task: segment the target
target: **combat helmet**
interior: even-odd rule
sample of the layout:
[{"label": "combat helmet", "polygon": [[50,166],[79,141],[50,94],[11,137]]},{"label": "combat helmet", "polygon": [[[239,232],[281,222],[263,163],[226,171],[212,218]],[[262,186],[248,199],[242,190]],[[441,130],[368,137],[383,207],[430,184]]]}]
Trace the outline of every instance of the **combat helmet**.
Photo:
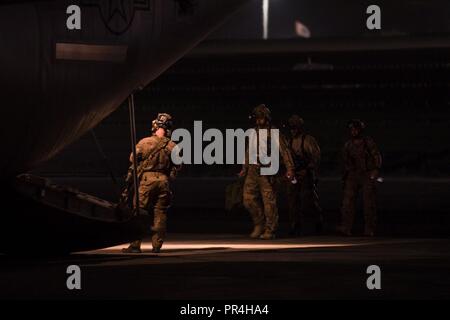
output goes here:
[{"label": "combat helmet", "polygon": [[264,104],[261,104],[254,108],[250,117],[251,119],[266,118],[269,122],[272,120],[271,113],[270,109]]},{"label": "combat helmet", "polygon": [[158,129],[163,128],[166,132],[166,136],[170,137],[172,132],[173,126],[173,122],[172,117],[170,114],[164,113],[160,113],[154,121],[153,119],[152,126],[152,133],[155,133]]},{"label": "combat helmet", "polygon": [[299,115],[295,114],[288,119],[288,124],[290,128],[302,128],[304,125],[304,120]]},{"label": "combat helmet", "polygon": [[363,131],[366,127],[365,123],[361,120],[359,119],[353,119],[348,122],[347,126],[349,129],[353,128],[360,129],[358,130]]}]

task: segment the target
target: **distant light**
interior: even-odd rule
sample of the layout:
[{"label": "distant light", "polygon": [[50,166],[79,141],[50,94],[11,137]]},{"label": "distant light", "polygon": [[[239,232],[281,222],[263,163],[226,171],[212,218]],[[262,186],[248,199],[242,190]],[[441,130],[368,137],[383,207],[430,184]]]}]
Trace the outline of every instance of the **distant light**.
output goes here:
[{"label": "distant light", "polygon": [[263,14],[263,39],[266,40],[268,39],[269,31],[269,0],[263,0],[262,8]]},{"label": "distant light", "polygon": [[295,29],[297,36],[305,38],[309,38],[311,37],[311,33],[308,27],[298,20],[296,21],[295,22]]}]

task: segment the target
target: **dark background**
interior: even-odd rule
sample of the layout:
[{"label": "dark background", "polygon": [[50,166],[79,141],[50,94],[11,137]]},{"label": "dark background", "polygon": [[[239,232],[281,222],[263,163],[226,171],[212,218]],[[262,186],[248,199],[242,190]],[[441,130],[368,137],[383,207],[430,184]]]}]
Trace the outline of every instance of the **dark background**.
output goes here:
[{"label": "dark background", "polygon": [[[450,3],[445,0],[380,0],[376,1],[360,0],[348,0],[344,1],[332,0],[269,0],[269,37],[284,39],[297,37],[295,31],[295,21],[299,21],[308,27],[313,38],[354,37],[366,37],[381,36],[443,34],[450,32]],[[261,38],[263,33],[262,24],[262,0],[252,0],[222,28],[212,35],[213,38],[240,39],[254,39]],[[367,16],[366,12],[367,6],[377,4],[381,8],[382,24],[382,30],[376,32],[365,29]]]},{"label": "dark background", "polygon": [[[361,118],[368,124],[367,134],[373,136],[380,146],[385,160],[384,173],[388,175],[445,178],[449,177],[448,165],[450,157],[448,123],[449,108],[448,85],[449,66],[448,52],[426,50],[420,51],[399,50],[392,52],[363,52],[357,53],[311,54],[246,55],[235,57],[185,58],[143,91],[136,95],[138,137],[142,138],[149,133],[151,121],[158,112],[168,112],[174,116],[176,127],[191,129],[195,120],[203,121],[204,130],[211,128],[249,128],[252,124],[248,118],[253,107],[260,103],[265,103],[272,108],[275,125],[282,128],[291,114],[298,113],[305,119],[307,130],[319,140],[323,155],[321,173],[326,176],[339,175],[340,150],[347,137],[346,123],[351,118]],[[116,173],[123,173],[128,164],[127,155],[130,151],[128,110],[126,104],[101,124],[95,131]],[[41,170],[51,174],[98,175],[104,174],[105,168],[91,136],[87,135]],[[186,166],[182,176],[231,176],[238,168],[230,166]],[[327,66],[333,70],[295,70],[298,66],[307,65],[307,59],[311,59],[314,63]]]}]

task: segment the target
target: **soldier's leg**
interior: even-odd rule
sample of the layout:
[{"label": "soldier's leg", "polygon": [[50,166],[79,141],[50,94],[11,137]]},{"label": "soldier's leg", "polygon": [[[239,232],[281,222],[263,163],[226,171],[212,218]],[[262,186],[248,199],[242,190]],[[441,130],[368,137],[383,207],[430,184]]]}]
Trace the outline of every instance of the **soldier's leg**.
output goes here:
[{"label": "soldier's leg", "polygon": [[304,202],[306,202],[307,206],[304,212],[306,214],[311,214],[313,218],[315,225],[315,230],[317,234],[320,234],[323,230],[324,219],[323,215],[323,211],[320,205],[320,200],[318,192],[317,183],[316,179],[314,175],[310,174],[308,178],[307,182],[305,186]]},{"label": "soldier's leg", "polygon": [[152,237],[152,244],[154,252],[159,252],[164,242],[166,236],[167,228],[167,212],[171,204],[172,196],[169,186],[168,180],[164,180],[159,181],[159,188],[157,197],[156,202],[154,208],[154,223],[153,228],[154,234]]},{"label": "soldier's leg", "polygon": [[[140,182],[139,191],[139,206],[141,209],[148,210],[150,199],[152,186],[151,182],[146,179],[143,177]],[[125,253],[137,253],[141,252],[141,248],[142,240],[140,239],[130,243],[130,245],[128,248],[121,250]]]},{"label": "soldier's leg", "polygon": [[252,218],[254,225],[254,229],[251,235],[252,238],[257,238],[263,232],[264,226],[264,217],[262,205],[259,198],[259,187],[256,174],[251,171],[249,171],[245,180],[243,194],[243,202],[245,207],[249,212]]},{"label": "soldier's leg", "polygon": [[376,195],[376,182],[368,177],[363,181],[362,191],[363,191],[364,214],[365,220],[365,236],[372,236],[375,234],[377,218]]},{"label": "soldier's leg", "polygon": [[293,236],[294,234],[300,226],[299,216],[300,206],[300,188],[299,184],[293,184],[287,180],[287,188],[286,186],[287,194],[288,209],[290,228],[290,232]]},{"label": "soldier's leg", "polygon": [[272,177],[265,176],[261,176],[258,180],[262,199],[264,206],[264,213],[266,220],[265,231],[261,238],[266,239],[271,239],[274,237],[278,227],[278,220],[279,220],[277,204],[276,194],[273,183]]},{"label": "soldier's leg", "polygon": [[351,232],[353,225],[355,213],[355,203],[358,190],[358,181],[357,177],[349,176],[346,181],[344,187],[343,195],[342,212],[342,218],[341,225],[339,231],[347,235],[351,235]]}]

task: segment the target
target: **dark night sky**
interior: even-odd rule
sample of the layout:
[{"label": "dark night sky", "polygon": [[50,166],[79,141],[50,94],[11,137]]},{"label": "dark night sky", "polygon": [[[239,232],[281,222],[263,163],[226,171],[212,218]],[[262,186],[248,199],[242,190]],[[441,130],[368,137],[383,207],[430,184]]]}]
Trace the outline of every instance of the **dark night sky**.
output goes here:
[{"label": "dark night sky", "polygon": [[[359,0],[270,0],[270,26],[269,37],[274,38],[290,38],[295,37],[294,22],[298,19],[310,29],[313,37],[351,37],[375,34],[366,29],[366,8],[372,4],[380,5],[382,12],[382,32],[374,33],[378,35],[435,34],[450,33],[450,1],[446,0],[379,0],[375,1]],[[252,0],[246,7],[231,19],[219,30],[214,34],[212,38],[260,38],[262,34],[262,0]]]}]

